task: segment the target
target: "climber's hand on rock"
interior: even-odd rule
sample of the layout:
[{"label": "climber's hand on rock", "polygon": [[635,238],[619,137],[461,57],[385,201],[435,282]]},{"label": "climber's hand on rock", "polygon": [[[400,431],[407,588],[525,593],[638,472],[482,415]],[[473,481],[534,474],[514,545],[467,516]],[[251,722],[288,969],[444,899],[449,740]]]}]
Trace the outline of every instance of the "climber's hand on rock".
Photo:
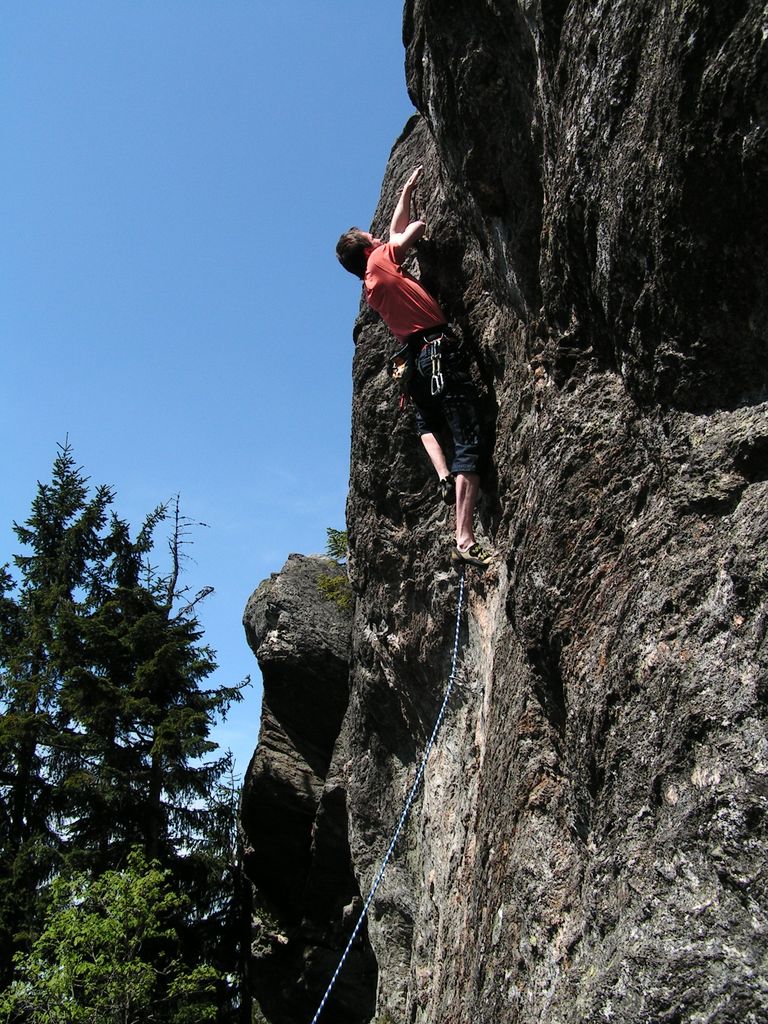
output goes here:
[{"label": "climber's hand on rock", "polygon": [[406,183],[403,190],[410,190],[415,184],[423,172],[423,168],[420,164],[411,174]]}]

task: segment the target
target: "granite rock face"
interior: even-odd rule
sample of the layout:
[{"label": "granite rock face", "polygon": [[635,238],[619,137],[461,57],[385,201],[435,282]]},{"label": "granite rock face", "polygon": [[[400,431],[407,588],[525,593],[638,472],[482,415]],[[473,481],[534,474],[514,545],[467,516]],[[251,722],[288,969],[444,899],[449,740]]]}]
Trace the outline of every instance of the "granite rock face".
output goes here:
[{"label": "granite rock face", "polygon": [[[768,12],[762,3],[640,0],[411,0],[404,19],[408,89],[418,110],[391,153],[372,230],[384,232],[402,183],[417,162],[425,167],[417,203],[430,228],[413,264],[474,349],[490,448],[477,524],[498,553],[492,570],[470,573],[458,687],[405,836],[370,910],[368,930],[378,972],[377,1009],[397,1022],[563,1024],[573,1022],[736,1024],[768,1020],[767,832],[768,418],[766,367],[768,208]],[[457,583],[446,562],[452,526],[406,415],[400,414],[384,368],[392,343],[375,315],[363,308],[355,328],[352,461],[348,507],[351,579],[355,594],[347,706],[332,755],[355,878],[365,894],[384,854],[440,702],[448,671]],[[275,1002],[274,1024],[292,1018]]]}]

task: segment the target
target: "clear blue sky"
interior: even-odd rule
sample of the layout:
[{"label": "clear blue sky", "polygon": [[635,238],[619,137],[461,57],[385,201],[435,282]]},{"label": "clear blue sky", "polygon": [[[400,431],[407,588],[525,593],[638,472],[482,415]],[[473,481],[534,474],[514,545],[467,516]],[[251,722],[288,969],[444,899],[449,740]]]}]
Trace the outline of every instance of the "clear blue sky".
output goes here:
[{"label": "clear blue sky", "polygon": [[215,738],[234,751],[241,774],[256,743],[260,695],[258,672],[240,626],[245,600],[262,579],[279,569],[289,553],[323,551],[327,526],[343,527],[349,465],[351,332],[360,296],[359,284],[335,264],[334,241],[350,224],[369,224],[390,149],[412,110],[404,85],[400,0],[293,0],[282,4],[248,0],[5,0],[0,15],[0,209],[4,238],[0,259],[0,417],[4,450],[0,513],[0,564],[19,550],[10,525],[27,517],[38,480],[48,480],[57,445],[67,437],[90,480],[115,487],[117,512],[136,526],[154,506],[179,492],[185,515],[209,525],[195,531],[187,582],[194,589],[210,584],[216,591],[201,608],[201,621],[221,665],[213,681],[232,683],[251,673],[255,685]]}]

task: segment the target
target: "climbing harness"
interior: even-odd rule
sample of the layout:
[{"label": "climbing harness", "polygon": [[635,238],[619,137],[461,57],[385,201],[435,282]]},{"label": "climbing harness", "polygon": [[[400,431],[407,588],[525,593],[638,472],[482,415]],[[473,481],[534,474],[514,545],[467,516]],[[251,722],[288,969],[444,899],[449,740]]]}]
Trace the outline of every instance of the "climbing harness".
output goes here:
[{"label": "climbing harness", "polygon": [[404,826],[425,772],[426,764],[444,718],[455,681],[459,647],[461,616],[464,597],[465,574],[463,568],[460,577],[451,667],[446,690],[431,734],[426,746],[413,784],[406,800],[404,808],[396,827],[390,843],[342,956],[310,1024],[316,1024],[335,984],[353,944],[365,919],[376,892],[382,880],[387,865],[393,854],[396,843]]},{"label": "climbing harness", "polygon": [[[445,380],[442,368],[443,364],[443,342],[449,343],[451,350],[460,353],[464,344],[449,327],[445,327],[418,332],[410,336],[404,345],[389,358],[387,364],[387,373],[391,380],[399,386],[399,402],[401,411],[411,396],[413,378],[415,374],[425,378],[429,376],[431,398],[437,398],[444,392]],[[426,367],[422,370],[420,356],[425,350],[429,359],[430,369],[428,374]]]}]

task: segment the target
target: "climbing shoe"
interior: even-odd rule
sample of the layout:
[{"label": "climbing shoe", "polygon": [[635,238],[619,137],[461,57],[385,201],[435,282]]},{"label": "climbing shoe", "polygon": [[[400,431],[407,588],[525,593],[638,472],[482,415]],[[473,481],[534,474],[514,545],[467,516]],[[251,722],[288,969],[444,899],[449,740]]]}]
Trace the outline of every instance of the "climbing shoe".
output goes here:
[{"label": "climbing shoe", "polygon": [[455,501],[455,479],[452,473],[447,476],[439,480],[438,485],[443,502],[447,505],[452,505]]},{"label": "climbing shoe", "polygon": [[466,550],[462,550],[454,546],[451,553],[451,563],[455,568],[459,568],[463,565],[470,565],[485,568],[491,563],[493,556],[493,552],[479,543],[475,543]]}]

